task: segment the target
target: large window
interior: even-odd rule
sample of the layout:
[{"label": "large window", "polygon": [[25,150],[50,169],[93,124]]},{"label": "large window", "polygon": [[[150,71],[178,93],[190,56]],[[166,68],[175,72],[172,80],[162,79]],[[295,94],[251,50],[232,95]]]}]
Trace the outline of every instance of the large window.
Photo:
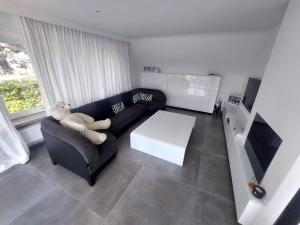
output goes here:
[{"label": "large window", "polygon": [[12,118],[14,118],[42,111],[43,109],[43,104],[40,92],[36,78],[31,64],[28,56],[25,50],[21,45],[4,43],[0,43],[0,94],[2,97]]}]

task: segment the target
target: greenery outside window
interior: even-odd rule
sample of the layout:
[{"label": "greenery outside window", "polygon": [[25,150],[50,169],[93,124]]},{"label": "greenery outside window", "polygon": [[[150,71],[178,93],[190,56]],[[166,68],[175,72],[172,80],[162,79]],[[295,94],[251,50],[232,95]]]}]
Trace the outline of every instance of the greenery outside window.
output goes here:
[{"label": "greenery outside window", "polygon": [[0,43],[0,93],[6,105],[12,119],[26,116],[44,111],[43,103],[35,74],[33,70],[32,65],[27,54],[25,49],[20,45],[16,44]]}]

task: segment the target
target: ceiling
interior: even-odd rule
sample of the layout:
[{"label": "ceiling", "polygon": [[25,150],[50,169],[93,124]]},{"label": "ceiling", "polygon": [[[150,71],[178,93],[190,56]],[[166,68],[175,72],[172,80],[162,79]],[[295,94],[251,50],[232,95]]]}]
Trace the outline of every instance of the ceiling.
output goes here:
[{"label": "ceiling", "polygon": [[[136,38],[154,36],[177,35],[184,34],[209,32],[249,30],[271,29],[280,23],[285,11],[288,0],[0,0],[0,10],[20,15],[29,16],[38,19],[45,20],[51,18],[57,21],[66,21],[70,23],[113,34],[126,38]],[[96,13],[96,9],[103,12]]]}]

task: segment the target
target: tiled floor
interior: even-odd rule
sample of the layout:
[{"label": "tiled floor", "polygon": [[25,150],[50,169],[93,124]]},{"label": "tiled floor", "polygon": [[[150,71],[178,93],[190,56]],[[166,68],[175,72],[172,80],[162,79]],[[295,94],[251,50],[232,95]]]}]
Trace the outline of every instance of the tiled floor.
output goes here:
[{"label": "tiled floor", "polygon": [[30,163],[22,166],[18,166],[5,174],[0,175],[0,224],[48,225],[59,224],[74,225],[170,225],[236,225],[236,219],[226,147],[221,120],[206,114],[169,108],[170,111],[197,116],[196,126],[191,137],[183,167],[178,166],[134,150],[130,149],[129,142],[129,133],[137,124],[126,133],[118,139],[119,153],[115,160],[98,176],[95,186],[91,188],[85,180],[70,172],[59,165],[55,166],[51,164],[45,146],[40,147],[32,151]]}]

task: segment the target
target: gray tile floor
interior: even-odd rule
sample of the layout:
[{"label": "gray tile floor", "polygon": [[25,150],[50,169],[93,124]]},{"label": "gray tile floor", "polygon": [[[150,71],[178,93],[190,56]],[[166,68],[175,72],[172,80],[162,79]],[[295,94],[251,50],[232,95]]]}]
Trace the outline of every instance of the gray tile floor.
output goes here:
[{"label": "gray tile floor", "polygon": [[17,166],[4,174],[0,175],[0,224],[48,225],[52,224],[83,225],[169,225],[232,225],[237,224],[232,191],[232,187],[222,124],[221,120],[206,114],[169,108],[170,111],[197,116],[196,126],[192,134],[188,147],[183,168],[162,160],[131,149],[129,145],[129,132],[141,123],[137,124],[126,133],[118,139],[119,153],[115,160],[98,176],[95,186],[91,188],[85,180],[58,165],[54,166],[50,162],[45,146],[32,150],[30,162],[22,166]]}]

